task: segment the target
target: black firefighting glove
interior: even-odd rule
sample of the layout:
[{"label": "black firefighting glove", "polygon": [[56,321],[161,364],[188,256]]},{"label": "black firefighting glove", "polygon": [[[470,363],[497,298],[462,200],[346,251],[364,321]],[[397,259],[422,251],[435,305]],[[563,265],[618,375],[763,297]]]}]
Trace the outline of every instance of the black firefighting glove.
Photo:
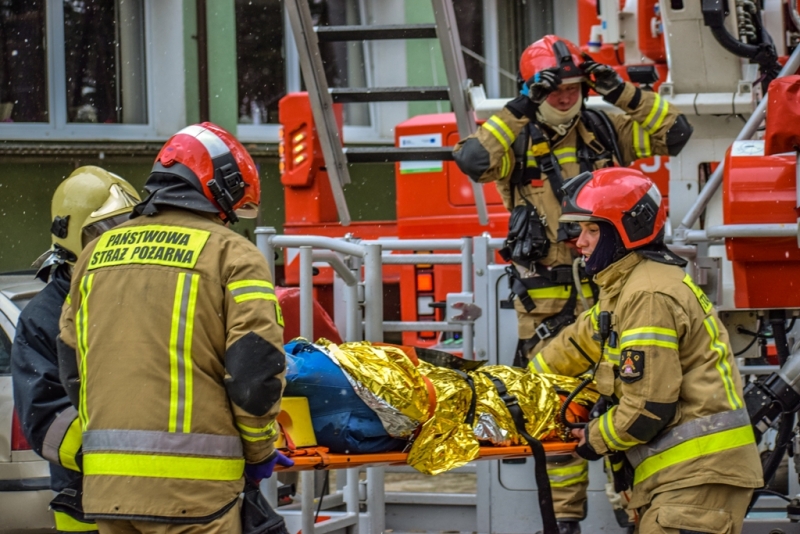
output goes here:
[{"label": "black firefighting glove", "polygon": [[[589,461],[595,461],[601,459],[603,456],[597,453],[593,448],[589,442],[588,437],[580,444],[576,447],[575,452],[577,455]],[[588,427],[586,427],[586,432],[588,435]]]},{"label": "black firefighting glove", "polygon": [[581,64],[580,68],[589,79],[594,90],[599,94],[603,96],[605,100],[613,104],[617,101],[624,88],[624,81],[611,66],[588,60]]},{"label": "black firefighting glove", "polygon": [[535,104],[541,104],[561,83],[561,78],[556,68],[542,70],[538,72],[526,82],[528,89],[528,96]]}]

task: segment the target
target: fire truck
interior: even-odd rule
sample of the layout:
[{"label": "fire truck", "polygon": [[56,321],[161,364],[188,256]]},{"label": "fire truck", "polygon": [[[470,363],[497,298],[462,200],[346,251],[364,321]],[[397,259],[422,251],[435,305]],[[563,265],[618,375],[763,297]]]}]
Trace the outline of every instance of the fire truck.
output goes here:
[{"label": "fire truck", "polygon": [[[796,0],[666,0],[578,0],[578,28],[581,47],[597,61],[613,65],[623,77],[659,94],[686,114],[694,128],[694,136],[678,157],[640,160],[633,164],[652,178],[669,201],[668,241],[672,249],[690,261],[686,269],[720,311],[754,405],[750,415],[763,437],[761,445],[771,475],[796,444],[795,412],[800,406],[800,335],[794,321],[800,313],[800,139],[800,78],[792,78],[800,66],[800,18]],[[286,283],[312,283],[319,300],[332,302],[337,278],[348,274],[320,263],[314,280],[299,267],[304,252],[295,245],[313,248],[324,241],[303,240],[304,236],[339,238],[351,246],[388,244],[381,257],[420,253],[420,262],[402,258],[378,263],[382,285],[397,285],[400,296],[399,321],[416,325],[415,330],[401,328],[404,344],[448,344],[467,358],[487,359],[492,363],[510,364],[516,337],[514,312],[508,308],[503,266],[490,244],[506,235],[508,215],[494,186],[475,185],[457,169],[449,153],[453,145],[503,106],[508,99],[488,99],[482,89],[465,83],[449,2],[433,1],[446,66],[453,112],[414,117],[396,126],[395,146],[385,150],[342,148],[341,103],[357,101],[352,92],[329,90],[313,52],[318,37],[302,15],[288,11],[301,52],[301,64],[309,93],[287,95],[281,103],[281,167],[286,206],[285,239],[273,242],[286,245]],[[528,532],[536,529],[532,467],[497,461],[478,467],[477,519],[480,532]],[[366,161],[395,161],[396,221],[351,222],[343,200],[347,165]],[[793,500],[788,507],[776,496],[760,498],[745,532],[791,532],[800,516],[800,501]],[[604,474],[595,467],[590,476],[590,511],[585,531],[614,531],[615,525],[604,491]],[[463,263],[433,262],[437,253],[455,257],[437,244],[472,236],[473,247],[465,280]],[[788,500],[800,493],[799,470],[791,459],[776,492]],[[384,38],[437,35],[423,28],[394,33],[383,28]],[[483,305],[479,313],[454,315],[451,306]],[[367,314],[364,327],[347,323],[353,335],[370,336]],[[612,113],[616,111],[594,95],[587,105]],[[384,299],[374,284],[359,299]],[[439,328],[450,322],[470,323],[470,328]],[[369,92],[389,100],[401,98],[375,89]],[[430,240],[430,250],[419,249],[420,240]],[[417,241],[417,246],[400,247],[402,240]],[[387,319],[381,305],[378,319]],[[373,325],[371,333],[385,331]]]}]

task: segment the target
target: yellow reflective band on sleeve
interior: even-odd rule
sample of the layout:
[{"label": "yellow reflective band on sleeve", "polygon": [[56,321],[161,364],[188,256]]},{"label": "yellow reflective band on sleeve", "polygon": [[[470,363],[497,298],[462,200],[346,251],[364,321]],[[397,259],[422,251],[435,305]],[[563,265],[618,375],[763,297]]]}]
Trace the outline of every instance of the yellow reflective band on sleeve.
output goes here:
[{"label": "yellow reflective band on sleeve", "polygon": [[[533,299],[568,299],[571,292],[571,286],[552,286],[554,287],[549,287],[527,290],[528,295]],[[589,284],[582,284],[582,292],[584,297],[588,298],[592,298],[593,296],[591,288]]]},{"label": "yellow reflective band on sleeve", "polygon": [[83,431],[88,426],[88,414],[86,388],[87,378],[88,332],[88,300],[92,286],[94,274],[88,274],[83,277],[80,284],[80,301],[76,319],[76,333],[80,364],[80,372],[81,378],[79,398],[79,414]]},{"label": "yellow reflective band on sleeve", "polygon": [[148,264],[193,269],[210,235],[208,231],[175,226],[157,225],[147,225],[112,229],[102,234],[93,252],[87,268],[89,270],[118,265],[139,264]]},{"label": "yellow reflective band on sleeve", "polygon": [[633,121],[633,146],[637,158],[646,158],[652,155],[651,149],[650,136],[638,122]]},{"label": "yellow reflective band on sleeve", "polygon": [[669,108],[668,102],[657,94],[654,94],[655,98],[653,105],[643,124],[646,131],[652,135],[663,123]]},{"label": "yellow reflective band on sleeve", "polygon": [[645,459],[635,470],[634,479],[634,485],[639,484],[660,471],[680,463],[716,453],[756,443],[751,425],[736,428],[698,437],[679,444],[663,452]]},{"label": "yellow reflective band on sleeve", "polygon": [[736,390],[732,376],[732,372],[728,357],[729,353],[728,346],[719,339],[719,328],[714,316],[709,316],[704,321],[704,325],[710,338],[710,349],[718,355],[717,359],[715,363],[716,368],[720,374],[729,404],[733,410],[743,407],[743,403]]},{"label": "yellow reflective band on sleeve", "polygon": [[616,409],[616,405],[600,417],[599,424],[601,435],[610,449],[619,450],[625,450],[639,444],[638,442],[631,442],[620,439],[613,424],[613,415]]},{"label": "yellow reflective band on sleeve", "polygon": [[271,440],[277,433],[277,427],[274,421],[261,428],[251,427],[238,422],[236,422],[236,425],[240,431],[241,438],[247,441],[253,442]]},{"label": "yellow reflective band on sleeve", "polygon": [[554,374],[544,360],[542,353],[537,353],[535,357],[530,361],[529,366],[530,370],[535,374]]},{"label": "yellow reflective band on sleeve", "polygon": [[482,127],[489,131],[498,141],[505,150],[509,150],[511,139],[507,138],[505,132],[501,130],[498,123],[502,124],[502,121],[492,121],[497,118],[494,116],[484,123]]},{"label": "yellow reflective band on sleeve", "polygon": [[642,327],[623,331],[620,340],[620,349],[624,349],[632,346],[657,346],[677,350],[679,349],[677,332],[675,330],[658,327]]},{"label": "yellow reflective band on sleeve", "polygon": [[171,456],[147,454],[87,453],[84,457],[84,475],[89,476],[121,476],[197,480],[233,481],[241,478],[244,471],[244,457],[235,459],[179,456]]},{"label": "yellow reflective band on sleeve", "polygon": [[80,468],[77,464],[76,457],[82,445],[82,431],[79,418],[75,418],[70,425],[59,448],[59,460],[61,465],[66,468],[71,470],[80,472]]},{"label": "yellow reflective band on sleeve", "polygon": [[686,274],[683,279],[682,282],[688,286],[692,291],[695,295],[703,310],[707,315],[713,306],[710,300],[705,294],[693,281],[690,275]]},{"label": "yellow reflective band on sleeve", "polygon": [[80,521],[63,512],[54,511],[54,515],[56,530],[62,532],[97,532],[97,523]]},{"label": "yellow reflective band on sleeve", "polygon": [[547,471],[551,487],[567,487],[573,485],[579,484],[588,480],[588,462],[584,461],[580,465],[553,469],[548,468]]},{"label": "yellow reflective band on sleeve", "polygon": [[274,291],[274,287],[272,283],[264,280],[243,280],[230,283],[227,286],[233,297],[236,303],[240,303],[252,300],[260,299],[273,301],[277,303],[278,301]]},{"label": "yellow reflective band on sleeve", "polygon": [[503,156],[501,160],[501,176],[504,176],[503,177],[507,175],[510,169],[510,158],[508,152],[506,152]]},{"label": "yellow reflective band on sleeve", "polygon": [[514,141],[512,140],[515,139],[515,135],[509,126],[498,116],[494,115],[495,116],[490,117],[489,121],[494,125],[502,130],[507,136],[510,141]]}]

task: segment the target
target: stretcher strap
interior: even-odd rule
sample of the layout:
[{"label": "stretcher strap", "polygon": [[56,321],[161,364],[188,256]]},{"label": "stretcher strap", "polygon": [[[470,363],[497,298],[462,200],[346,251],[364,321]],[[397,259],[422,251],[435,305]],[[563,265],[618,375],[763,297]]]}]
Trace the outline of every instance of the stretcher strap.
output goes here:
[{"label": "stretcher strap", "polygon": [[535,478],[538,491],[539,505],[543,526],[542,534],[559,534],[554,508],[552,493],[548,474],[546,468],[546,456],[542,443],[527,432],[525,424],[525,417],[516,397],[509,394],[503,381],[487,373],[484,373],[493,383],[499,395],[506,405],[514,421],[517,432],[529,443],[535,463]]}]

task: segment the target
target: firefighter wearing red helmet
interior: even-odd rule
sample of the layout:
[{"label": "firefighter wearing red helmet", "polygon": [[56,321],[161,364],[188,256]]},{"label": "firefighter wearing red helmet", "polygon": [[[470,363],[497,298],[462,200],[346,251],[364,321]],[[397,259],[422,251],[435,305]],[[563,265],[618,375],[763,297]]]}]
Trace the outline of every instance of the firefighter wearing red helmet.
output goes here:
[{"label": "firefighter wearing red helmet", "polygon": [[[573,322],[583,308],[573,281],[572,263],[578,257],[570,243],[575,237],[575,224],[559,222],[561,185],[580,173],[610,166],[626,166],[637,159],[657,155],[677,155],[689,139],[692,129],[683,115],[657,94],[623,81],[612,68],[592,61],[571,42],[550,34],[530,45],[521,55],[519,69],[521,94],[483,124],[474,135],[460,141],[454,150],[454,158],[460,169],[477,183],[495,182],[506,207],[511,213],[506,245],[500,254],[512,264],[507,271],[518,319],[518,344],[513,363],[523,366],[565,326]],[[576,522],[585,516],[586,491],[588,486],[588,466],[584,461],[549,465],[557,518],[575,523],[564,527],[564,532],[580,532]],[[623,112],[612,114],[586,109],[584,102],[590,87]],[[597,290],[582,272],[584,297],[590,302]]]},{"label": "firefighter wearing red helmet", "polygon": [[[275,465],[292,463],[273,447],[278,432],[276,418],[284,385],[285,359],[282,347],[282,316],[266,261],[254,245],[225,226],[241,217],[255,217],[260,199],[260,182],[255,162],[233,135],[208,122],[186,127],[168,140],[158,155],[145,187],[150,196],[134,207],[130,221],[104,233],[85,248],[75,266],[68,300],[62,313],[58,346],[63,382],[79,414],[82,430],[83,502],[86,516],[95,519],[100,533],[125,532],[241,533],[240,498],[246,478],[253,483],[271,475]],[[284,532],[282,522],[276,518],[274,532]]]},{"label": "firefighter wearing red helmet", "polygon": [[[742,380],[736,366],[727,333],[709,299],[682,269],[686,262],[669,251],[663,242],[666,210],[657,187],[638,170],[615,168],[581,174],[565,185],[561,220],[580,223],[581,231],[577,244],[586,259],[586,268],[600,288],[598,302],[538,353],[529,364],[532,372],[576,376],[593,371],[598,390],[611,407],[575,434],[581,440],[576,452],[588,461],[609,455],[615,468],[615,488],[633,487],[629,507],[638,511],[637,531],[642,533],[703,532],[739,533],[754,488],[763,486],[760,460],[742,394]],[[598,339],[607,339],[601,348]]]}]

